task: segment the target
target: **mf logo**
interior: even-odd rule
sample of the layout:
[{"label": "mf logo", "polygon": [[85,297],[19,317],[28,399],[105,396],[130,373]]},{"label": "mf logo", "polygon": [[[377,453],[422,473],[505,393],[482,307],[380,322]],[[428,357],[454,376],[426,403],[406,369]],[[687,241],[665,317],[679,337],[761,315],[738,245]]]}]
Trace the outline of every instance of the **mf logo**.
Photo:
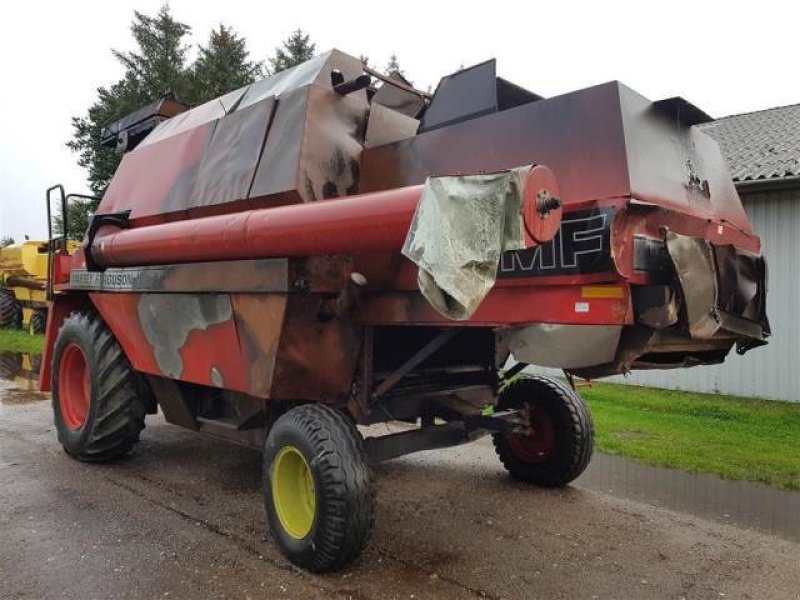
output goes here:
[{"label": "mf logo", "polygon": [[573,213],[563,219],[559,231],[551,242],[526,250],[507,252],[502,254],[498,277],[549,275],[602,272],[612,267],[609,246],[609,232],[613,209],[598,209]]}]

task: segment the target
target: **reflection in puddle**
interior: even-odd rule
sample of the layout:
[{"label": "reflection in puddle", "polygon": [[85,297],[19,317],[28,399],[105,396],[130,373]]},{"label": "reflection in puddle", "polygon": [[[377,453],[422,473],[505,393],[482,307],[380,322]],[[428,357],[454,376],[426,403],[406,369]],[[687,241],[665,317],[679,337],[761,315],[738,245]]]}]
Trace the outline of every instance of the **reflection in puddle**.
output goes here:
[{"label": "reflection in puddle", "polygon": [[648,504],[682,512],[686,512],[730,524],[766,531],[787,539],[800,541],[800,492],[783,490],[755,483],[725,480],[715,476],[695,474],[677,470],[649,466],[632,460],[599,453],[595,453],[588,469],[575,483],[579,486],[627,498]]},{"label": "reflection in puddle", "polygon": [[7,405],[22,404],[46,400],[49,396],[38,391],[38,377],[41,366],[41,355],[36,354],[12,352],[0,352],[0,403]]}]

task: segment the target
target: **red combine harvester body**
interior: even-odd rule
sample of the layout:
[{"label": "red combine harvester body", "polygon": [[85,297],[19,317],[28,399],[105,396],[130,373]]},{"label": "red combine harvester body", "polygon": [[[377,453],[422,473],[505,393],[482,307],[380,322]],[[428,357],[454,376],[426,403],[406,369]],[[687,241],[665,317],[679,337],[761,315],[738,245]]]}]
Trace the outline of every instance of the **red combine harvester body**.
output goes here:
[{"label": "red combine harvester body", "polygon": [[[104,132],[106,143],[127,151],[76,253],[54,253],[42,388],[51,390],[59,439],[70,454],[82,460],[107,460],[127,453],[157,405],[169,422],[263,450],[265,501],[272,535],[291,560],[314,571],[341,568],[359,556],[372,526],[375,500],[368,463],[426,449],[455,445],[492,433],[499,458],[514,477],[539,485],[563,486],[583,472],[592,452],[592,425],[587,409],[573,390],[555,379],[517,375],[528,364],[552,367],[589,379],[644,368],[671,368],[721,362],[734,345],[740,353],[764,342],[769,333],[765,310],[765,262],[716,143],[692,126],[710,118],[680,97],[652,103],[616,81],[546,100],[496,76],[494,60],[444,77],[433,96],[415,90],[397,74],[384,78],[345,53],[332,52],[190,110],[165,100],[116,122]],[[401,433],[363,438],[357,427],[392,420],[410,423]]]}]

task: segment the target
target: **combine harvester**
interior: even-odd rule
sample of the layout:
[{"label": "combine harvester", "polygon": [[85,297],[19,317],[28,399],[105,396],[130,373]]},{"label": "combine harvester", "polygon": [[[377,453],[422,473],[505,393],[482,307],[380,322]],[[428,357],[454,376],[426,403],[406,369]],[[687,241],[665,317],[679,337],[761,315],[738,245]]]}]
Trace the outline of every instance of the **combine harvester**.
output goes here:
[{"label": "combine harvester", "polygon": [[[592,419],[578,394],[557,380],[518,375],[526,364],[554,367],[582,377],[599,377],[645,368],[672,368],[721,362],[734,345],[741,354],[767,338],[764,259],[715,142],[692,126],[710,118],[680,97],[653,103],[615,81],[547,100],[496,76],[493,60],[443,78],[430,98],[395,75],[384,78],[345,53],[333,52],[174,116],[160,113],[162,102],[127,117],[104,132],[107,143],[127,152],[96,212],[80,249],[55,254],[41,386],[52,391],[58,438],[70,456],[87,461],[111,460],[130,451],[149,415],[160,407],[167,421],[263,451],[263,488],[269,527],[280,549],[297,565],[317,572],[341,568],[359,557],[373,527],[375,499],[369,464],[417,451],[456,445],[491,433],[499,458],[514,478],[541,486],[564,486],[584,471],[593,449]],[[393,420],[410,423],[402,432],[363,439],[357,427]],[[504,371],[510,356],[519,364]]]},{"label": "combine harvester", "polygon": [[[48,245],[47,241],[26,241],[18,244],[13,244],[0,249],[0,281],[2,285],[0,291],[0,328],[25,329],[32,334],[41,334],[45,332],[47,308],[46,293],[48,258],[47,253]],[[71,243],[69,248],[76,249],[78,244]]]}]

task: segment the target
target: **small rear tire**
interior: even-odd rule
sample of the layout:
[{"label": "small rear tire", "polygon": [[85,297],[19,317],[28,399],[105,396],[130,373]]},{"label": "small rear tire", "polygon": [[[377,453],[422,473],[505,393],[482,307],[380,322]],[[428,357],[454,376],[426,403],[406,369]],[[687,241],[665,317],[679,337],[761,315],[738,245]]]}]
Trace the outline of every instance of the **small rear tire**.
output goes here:
[{"label": "small rear tire", "polygon": [[22,325],[22,310],[20,305],[11,291],[5,290],[0,290],[0,328],[19,329]]},{"label": "small rear tire", "polygon": [[132,367],[112,332],[95,312],[72,312],[63,324],[54,345],[52,380],[52,400],[54,419],[59,441],[69,455],[80,460],[92,462],[113,460],[127,454],[138,440],[144,425],[146,409],[152,393],[146,383]]},{"label": "small rear tire", "polygon": [[576,392],[558,380],[541,376],[525,376],[512,381],[501,393],[498,405],[499,409],[526,408],[530,422],[530,431],[523,434],[494,434],[494,445],[499,458],[512,477],[521,481],[544,487],[563,487],[576,478],[584,471],[590,460],[593,449],[593,424],[588,408]]},{"label": "small rear tire", "polygon": [[45,333],[46,325],[46,313],[41,310],[36,310],[31,314],[29,325],[29,331],[31,335],[40,335]]},{"label": "small rear tire", "polygon": [[281,551],[296,565],[314,572],[334,571],[348,566],[358,558],[369,539],[374,522],[375,496],[370,470],[366,460],[362,437],[353,423],[347,416],[325,405],[309,404],[291,409],[277,419],[270,431],[265,444],[263,466],[263,487],[268,526]]}]

